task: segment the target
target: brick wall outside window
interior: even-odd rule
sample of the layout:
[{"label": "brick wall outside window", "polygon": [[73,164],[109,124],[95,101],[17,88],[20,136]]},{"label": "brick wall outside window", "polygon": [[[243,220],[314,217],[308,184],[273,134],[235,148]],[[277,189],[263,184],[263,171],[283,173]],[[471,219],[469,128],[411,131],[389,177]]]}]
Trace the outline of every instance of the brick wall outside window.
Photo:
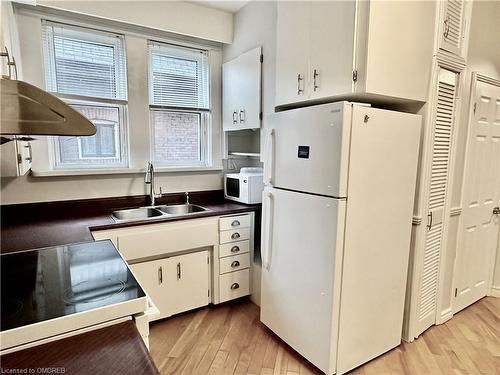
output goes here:
[{"label": "brick wall outside window", "polygon": [[200,114],[187,112],[165,111],[153,111],[154,140],[155,162],[159,164],[172,164],[184,162],[198,162],[201,160],[200,137],[201,123]]}]

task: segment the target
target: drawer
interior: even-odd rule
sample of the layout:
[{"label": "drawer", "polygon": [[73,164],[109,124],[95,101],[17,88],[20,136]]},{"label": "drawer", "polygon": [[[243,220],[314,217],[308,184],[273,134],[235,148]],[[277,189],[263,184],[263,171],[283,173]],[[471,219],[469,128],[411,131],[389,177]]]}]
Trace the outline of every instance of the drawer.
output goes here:
[{"label": "drawer", "polygon": [[249,239],[250,235],[250,229],[248,228],[240,228],[242,229],[229,230],[220,232],[220,242],[221,244],[238,241]]},{"label": "drawer", "polygon": [[249,286],[249,269],[245,269],[239,271],[227,273],[219,276],[219,297],[221,303],[226,301],[247,295],[250,293]]},{"label": "drawer", "polygon": [[219,270],[220,274],[237,271],[242,269],[249,268],[250,260],[250,254],[248,253],[243,254],[222,258],[220,260],[220,265]]},{"label": "drawer", "polygon": [[221,217],[219,220],[219,228],[221,231],[225,230],[229,230],[233,229],[250,227],[250,215],[246,214],[248,215],[244,215],[225,217]]},{"label": "drawer", "polygon": [[220,245],[219,246],[219,256],[220,258],[249,252],[249,240],[243,240],[245,241],[240,241],[228,243]]}]

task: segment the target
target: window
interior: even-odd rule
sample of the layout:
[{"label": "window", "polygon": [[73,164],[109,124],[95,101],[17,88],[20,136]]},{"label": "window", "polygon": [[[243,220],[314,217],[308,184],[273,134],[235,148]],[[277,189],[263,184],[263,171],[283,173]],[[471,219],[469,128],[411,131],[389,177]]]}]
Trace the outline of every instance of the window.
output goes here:
[{"label": "window", "polygon": [[208,125],[210,121],[209,70],[208,55],[207,51],[176,46],[168,44],[153,42],[149,42],[149,80],[152,142],[152,154],[155,164],[159,166],[197,166],[208,165]]},{"label": "window", "polygon": [[53,168],[66,169],[124,167],[128,166],[126,128],[127,90],[124,38],[120,35],[44,21],[43,26],[43,39],[46,86],[48,90],[61,98],[94,123],[98,132],[92,137],[52,137]]}]

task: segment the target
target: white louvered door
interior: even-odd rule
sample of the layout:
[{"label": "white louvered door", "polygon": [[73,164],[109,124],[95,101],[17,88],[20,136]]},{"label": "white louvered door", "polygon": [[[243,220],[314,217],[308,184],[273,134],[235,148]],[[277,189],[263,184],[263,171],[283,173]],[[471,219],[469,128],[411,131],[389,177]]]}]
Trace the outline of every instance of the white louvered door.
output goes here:
[{"label": "white louvered door", "polygon": [[443,12],[441,40],[440,47],[441,48],[462,57],[463,51],[462,51],[465,28],[464,20],[465,18],[465,0],[448,0],[443,3]]},{"label": "white louvered door", "polygon": [[438,288],[440,254],[442,249],[443,230],[447,192],[452,134],[455,111],[457,83],[457,74],[439,67],[437,87],[433,108],[434,114],[433,118],[432,157],[430,168],[428,202],[427,229],[424,246],[424,251],[420,253],[423,258],[420,262],[421,266],[418,276],[419,280],[417,317],[417,323],[415,327],[416,336],[435,323],[437,286]]}]

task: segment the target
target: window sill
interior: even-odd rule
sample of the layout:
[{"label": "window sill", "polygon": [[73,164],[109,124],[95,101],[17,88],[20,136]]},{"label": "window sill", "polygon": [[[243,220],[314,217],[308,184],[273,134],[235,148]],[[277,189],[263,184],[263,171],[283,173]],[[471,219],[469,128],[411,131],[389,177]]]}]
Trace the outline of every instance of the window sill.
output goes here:
[{"label": "window sill", "polygon": [[[56,170],[42,171],[32,170],[30,175],[34,177],[45,177],[68,176],[80,176],[103,175],[132,174],[143,174],[147,170],[139,168],[130,168],[114,169],[111,168],[107,169],[100,169],[78,170]],[[155,172],[160,173],[189,173],[212,172],[219,172],[224,169],[221,167],[206,167],[196,166],[194,167],[161,167],[155,168]]]}]

